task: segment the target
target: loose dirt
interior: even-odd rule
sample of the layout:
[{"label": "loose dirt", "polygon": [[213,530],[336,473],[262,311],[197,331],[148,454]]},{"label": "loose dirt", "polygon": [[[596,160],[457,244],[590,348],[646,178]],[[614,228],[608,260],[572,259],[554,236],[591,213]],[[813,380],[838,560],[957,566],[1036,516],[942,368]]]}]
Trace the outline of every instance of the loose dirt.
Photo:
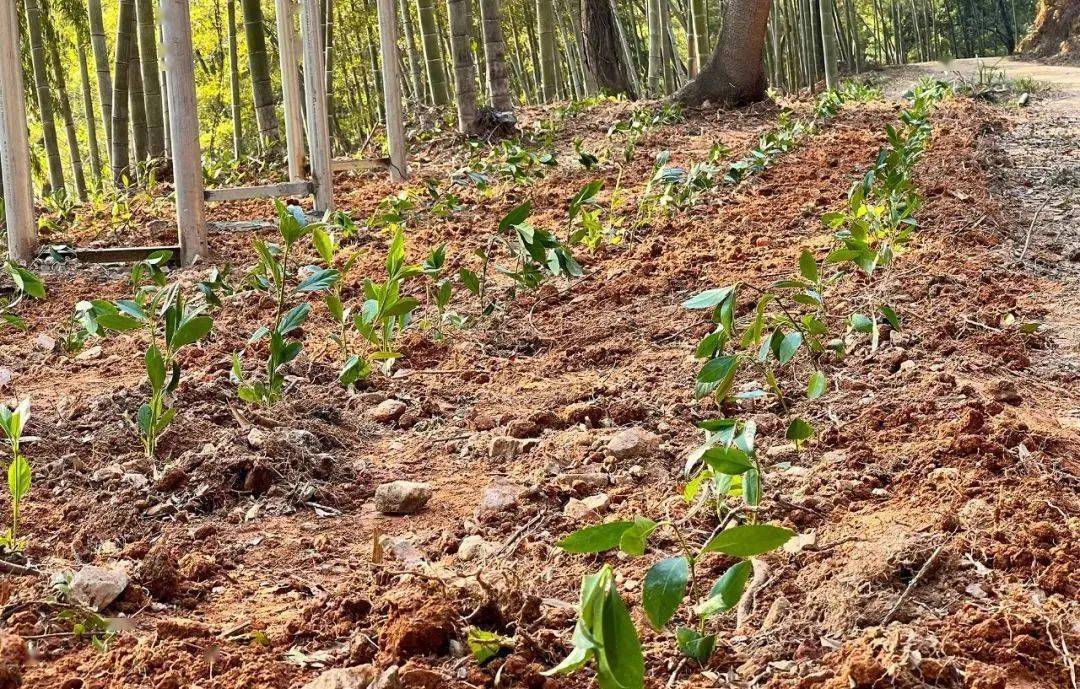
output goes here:
[{"label": "loose dirt", "polygon": [[[895,105],[850,105],[761,176],[641,231],[634,242],[579,254],[587,275],[520,295],[490,320],[440,339],[414,328],[400,345],[404,356],[392,378],[376,374],[353,395],[334,384],[338,363],[321,304],[304,330],[305,352],[291,368],[285,401],[266,411],[242,404],[228,379],[229,355],[273,315],[269,299],[248,291],[226,299],[210,341],[186,351],[176,421],[159,449],[174,469],[159,481],[150,480],[130,419],[143,397],[139,339],[128,335],[88,344],[101,350],[76,359],[41,348],[38,335],[57,336],[78,299],[124,297],[125,271],[106,267],[58,268],[45,276],[50,297],[22,308],[29,333],[0,333],[0,365],[12,374],[0,396],[34,398],[27,453],[36,471],[24,514],[29,560],[44,572],[76,570],[85,563],[122,567],[133,582],[106,614],[124,618],[124,629],[101,651],[58,620],[47,576],[0,580],[0,686],[47,687],[300,687],[329,667],[398,666],[398,681],[410,687],[586,686],[588,673],[552,680],[538,675],[567,653],[579,580],[603,560],[559,552],[553,542],[582,524],[562,512],[569,500],[605,493],[608,504],[586,520],[667,514],[700,539],[716,526],[678,498],[684,455],[701,440],[693,423],[716,416],[716,408],[692,400],[693,346],[708,327],[678,305],[692,293],[739,280],[759,287],[792,274],[799,252],[829,246],[819,216],[844,202],[849,186],[874,159]],[[750,402],[770,476],[762,517],[810,536],[800,552],[775,554],[742,629],[732,616],[718,618],[719,647],[704,670],[680,663],[671,633],[650,631],[640,611],[641,575],[669,542],[638,561],[609,557],[643,637],[649,686],[1058,688],[1076,686],[1078,525],[1077,464],[1080,448],[1076,265],[1067,252],[1080,238],[1075,200],[1077,119],[1055,104],[1072,82],[1018,110],[967,100],[948,100],[932,116],[934,139],[916,174],[925,198],[918,236],[883,284],[906,325],[873,354],[865,344],[829,368],[830,392],[803,412],[819,431],[808,452],[790,452],[776,408]],[[607,199],[617,174],[580,169],[568,142],[601,149],[608,125],[632,108],[616,102],[568,118],[559,133],[561,165],[530,185],[499,182],[490,191],[462,188],[462,210],[445,219],[424,214],[407,229],[411,261],[446,241],[453,268],[469,264],[505,212],[529,197],[537,225],[563,233],[568,199],[591,178],[604,177]],[[658,150],[672,150],[674,161],[701,160],[718,140],[741,156],[776,119],[776,108],[698,113],[644,137],[621,183],[638,195]],[[434,496],[420,513],[392,518],[374,511],[374,488],[398,478],[430,483]],[[239,276],[254,263],[250,231],[223,224],[211,238],[219,261]],[[394,188],[377,177],[341,177],[340,205],[360,219]],[[123,236],[130,245],[171,239],[167,206],[140,200],[137,221]],[[634,426],[659,435],[659,449],[639,458],[618,461],[603,451],[614,432]],[[463,646],[470,625],[514,637],[512,651],[479,666]],[[387,237],[373,232],[358,239],[366,251],[344,292],[358,301],[361,277],[379,275]],[[456,166],[443,138],[418,153],[417,176],[443,177]],[[98,218],[54,233],[53,240],[115,242]],[[211,208],[218,222],[270,217],[265,202]],[[390,397],[407,405],[395,422],[375,421],[367,411]],[[703,560],[701,576],[711,582],[730,562]],[[203,265],[173,273],[188,286],[207,275]],[[473,315],[478,305],[461,291],[452,308]],[[840,311],[860,295],[851,289],[832,295]],[[1042,322],[1034,335],[1014,325]],[[526,123],[552,114],[532,109]]]}]

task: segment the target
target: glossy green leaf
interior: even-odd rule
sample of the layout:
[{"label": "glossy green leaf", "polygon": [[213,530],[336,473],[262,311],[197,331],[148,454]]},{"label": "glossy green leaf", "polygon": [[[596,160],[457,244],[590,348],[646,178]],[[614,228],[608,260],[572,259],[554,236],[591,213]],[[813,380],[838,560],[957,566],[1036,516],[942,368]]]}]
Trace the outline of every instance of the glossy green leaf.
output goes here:
[{"label": "glossy green leaf", "polygon": [[736,557],[753,557],[779,548],[793,536],[794,532],[788,529],[767,524],[754,524],[737,526],[722,531],[711,539],[702,549],[701,553],[719,552]]}]

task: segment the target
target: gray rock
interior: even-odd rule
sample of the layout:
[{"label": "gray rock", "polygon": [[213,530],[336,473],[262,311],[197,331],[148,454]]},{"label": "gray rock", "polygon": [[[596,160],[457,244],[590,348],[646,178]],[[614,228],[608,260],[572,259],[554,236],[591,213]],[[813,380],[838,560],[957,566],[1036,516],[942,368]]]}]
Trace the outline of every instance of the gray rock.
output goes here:
[{"label": "gray rock", "polygon": [[482,513],[492,513],[503,512],[514,509],[518,504],[519,498],[523,490],[522,486],[503,480],[497,480],[485,488],[478,509]]},{"label": "gray rock", "polygon": [[378,679],[380,674],[377,668],[370,664],[345,668],[336,668],[325,671],[313,680],[304,685],[302,689],[366,689],[374,684]]},{"label": "gray rock", "polygon": [[571,498],[564,508],[564,515],[572,519],[578,520],[587,517],[591,514],[598,514],[606,510],[609,503],[609,497],[602,493],[581,499]]},{"label": "gray rock", "polygon": [[308,430],[302,429],[290,429],[285,434],[286,440],[292,445],[300,449],[313,453],[321,452],[322,448],[321,442],[317,436]]},{"label": "gray rock", "polygon": [[457,553],[458,559],[462,561],[471,561],[483,559],[495,551],[495,546],[478,535],[469,535],[464,538],[459,545]]},{"label": "gray rock", "polygon": [[499,459],[511,459],[519,455],[529,451],[538,444],[538,439],[520,439],[507,436],[498,436],[491,439],[489,447],[489,454],[492,458]]},{"label": "gray rock", "polygon": [[616,433],[607,443],[607,452],[618,459],[632,459],[646,457],[657,452],[660,444],[660,437],[640,427],[634,427]]},{"label": "gray rock", "polygon": [[412,514],[425,506],[431,497],[432,491],[430,484],[401,480],[382,484],[375,491],[375,505],[377,510],[384,514]]},{"label": "gray rock", "polygon": [[70,585],[71,596],[77,601],[98,610],[102,610],[112,603],[128,587],[129,579],[126,573],[119,569],[108,568],[86,565],[72,579]]},{"label": "gray rock", "polygon": [[387,399],[366,412],[369,418],[381,423],[392,423],[402,416],[407,407],[405,403],[394,399]]}]

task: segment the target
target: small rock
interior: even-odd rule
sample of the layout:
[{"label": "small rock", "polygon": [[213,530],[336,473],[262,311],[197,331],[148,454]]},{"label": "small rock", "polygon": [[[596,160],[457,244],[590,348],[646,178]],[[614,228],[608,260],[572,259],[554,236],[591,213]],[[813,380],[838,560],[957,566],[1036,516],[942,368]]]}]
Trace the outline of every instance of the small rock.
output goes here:
[{"label": "small rock", "polygon": [[507,436],[499,436],[491,439],[489,447],[489,454],[492,458],[501,459],[511,459],[532,449],[539,442],[535,439],[520,439]]},{"label": "small rock", "polygon": [[75,356],[75,360],[80,361],[85,361],[97,359],[101,356],[102,350],[100,346],[94,346],[84,350]]},{"label": "small rock", "polygon": [[117,568],[108,568],[86,565],[71,579],[70,590],[73,599],[101,611],[115,600],[128,587],[129,579],[125,572]]},{"label": "small rock", "polygon": [[374,496],[376,509],[383,514],[412,514],[425,506],[431,497],[432,491],[430,484],[400,480],[382,484],[377,488]]},{"label": "small rock", "polygon": [[786,444],[776,445],[769,447],[766,451],[766,456],[771,459],[778,459],[789,455],[793,455],[797,453],[797,447],[793,444],[790,443]]},{"label": "small rock", "polygon": [[607,452],[617,459],[632,459],[644,457],[655,453],[659,450],[660,437],[640,427],[634,427],[616,433],[609,441],[607,445]]},{"label": "small rock", "polygon": [[592,514],[598,514],[606,509],[609,503],[609,497],[602,493],[581,499],[571,498],[564,508],[564,515],[572,519],[579,520],[584,518]]},{"label": "small rock", "polygon": [[507,434],[514,438],[522,439],[535,437],[539,435],[541,430],[538,424],[533,421],[526,419],[517,419],[508,424],[507,429]]},{"label": "small rock", "polygon": [[523,490],[522,486],[503,480],[497,480],[485,488],[477,512],[484,513],[492,513],[509,511],[517,507],[519,498]]},{"label": "small rock", "polygon": [[287,442],[296,447],[311,453],[319,453],[322,449],[322,444],[318,437],[310,431],[303,429],[289,429],[285,435]]},{"label": "small rock", "polygon": [[260,494],[266,491],[273,483],[273,473],[267,465],[257,461],[245,475],[243,485],[243,490],[253,494]]},{"label": "small rock", "polygon": [[247,441],[250,447],[254,449],[262,449],[266,444],[268,439],[268,435],[266,431],[258,427],[252,427],[249,432],[247,437]]},{"label": "small rock", "polygon": [[176,490],[186,484],[188,480],[188,476],[184,470],[177,466],[172,466],[165,471],[155,484],[154,489],[160,492],[171,492]]},{"label": "small rock", "polygon": [[1010,380],[1000,380],[994,382],[989,386],[988,390],[994,400],[1003,403],[1015,405],[1021,403],[1023,398],[1018,391],[1015,383]]},{"label": "small rock", "polygon": [[379,677],[379,670],[372,665],[368,664],[345,668],[336,668],[325,671],[313,680],[304,685],[302,689],[368,689]]},{"label": "small rock", "polygon": [[120,478],[124,473],[123,467],[118,464],[112,464],[94,471],[90,476],[91,483],[103,483],[111,480]]},{"label": "small rock", "polygon": [[56,350],[56,340],[45,333],[39,333],[35,339],[35,344],[42,349],[50,352]]},{"label": "small rock", "polygon": [[373,420],[382,423],[391,423],[399,419],[406,410],[407,407],[405,403],[394,399],[386,399],[367,412],[367,416]]},{"label": "small rock", "polygon": [[461,561],[469,561],[480,560],[485,558],[495,551],[495,546],[478,535],[471,535],[465,537],[461,542],[458,548],[457,555]]},{"label": "small rock", "polygon": [[955,480],[959,478],[960,474],[959,469],[955,467],[940,467],[932,470],[929,475],[931,479],[935,481],[950,480]]},{"label": "small rock", "polygon": [[381,548],[393,559],[404,564],[413,564],[423,562],[425,558],[424,554],[405,538],[399,537],[384,536],[380,541]]},{"label": "small rock", "polygon": [[[556,484],[565,488],[571,488],[582,485],[591,487],[595,489],[602,489],[606,488],[612,484],[612,479],[610,474],[602,472],[569,472],[558,474],[554,480]],[[635,465],[639,471],[643,471],[642,467]],[[634,468],[632,466],[631,474]]]}]

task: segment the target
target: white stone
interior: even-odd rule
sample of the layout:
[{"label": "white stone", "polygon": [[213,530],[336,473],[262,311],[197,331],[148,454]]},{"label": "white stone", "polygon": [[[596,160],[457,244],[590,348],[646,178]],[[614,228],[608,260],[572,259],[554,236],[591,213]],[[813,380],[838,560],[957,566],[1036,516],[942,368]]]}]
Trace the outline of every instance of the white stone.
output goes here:
[{"label": "white stone", "polygon": [[108,568],[86,565],[72,579],[70,585],[71,596],[77,601],[98,610],[102,610],[112,603],[128,587],[129,579],[125,572],[117,568]]}]

